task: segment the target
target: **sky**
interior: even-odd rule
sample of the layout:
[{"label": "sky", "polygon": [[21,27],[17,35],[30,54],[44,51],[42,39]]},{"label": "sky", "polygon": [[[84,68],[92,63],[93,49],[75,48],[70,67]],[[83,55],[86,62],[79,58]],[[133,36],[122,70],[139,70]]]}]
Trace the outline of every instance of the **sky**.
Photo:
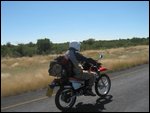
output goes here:
[{"label": "sky", "polygon": [[1,44],[6,44],[8,41],[12,44],[27,43],[31,42],[36,43],[38,39],[48,38],[54,43],[68,42],[73,40],[80,41],[86,40],[90,38],[93,38],[97,40],[106,40],[121,39],[125,39],[135,37],[149,37],[149,1],[2,1],[1,4]]}]

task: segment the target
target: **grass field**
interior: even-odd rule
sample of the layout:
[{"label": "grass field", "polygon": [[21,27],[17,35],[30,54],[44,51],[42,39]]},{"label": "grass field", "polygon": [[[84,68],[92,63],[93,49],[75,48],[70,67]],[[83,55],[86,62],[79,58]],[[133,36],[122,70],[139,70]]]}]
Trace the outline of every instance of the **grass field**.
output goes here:
[{"label": "grass field", "polygon": [[[46,56],[36,56],[32,57],[12,58],[1,58],[1,96],[7,96],[19,94],[21,93],[46,87],[47,86],[49,82],[53,80],[53,77],[49,76],[48,73],[48,68],[50,60],[51,60],[57,57],[59,55],[48,55]],[[80,52],[84,55],[88,57],[93,57],[91,58],[97,59],[99,55],[99,53],[103,53],[104,57],[100,62],[111,71],[114,71],[119,70],[124,68],[128,68],[141,64],[149,63],[149,45],[144,45],[142,46],[137,46],[122,48],[116,48],[101,50],[91,50]]]}]

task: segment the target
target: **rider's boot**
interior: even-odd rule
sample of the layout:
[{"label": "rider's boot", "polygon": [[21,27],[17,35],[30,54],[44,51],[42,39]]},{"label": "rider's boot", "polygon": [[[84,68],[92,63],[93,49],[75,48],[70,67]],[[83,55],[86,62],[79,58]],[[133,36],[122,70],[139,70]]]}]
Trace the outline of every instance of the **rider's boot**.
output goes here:
[{"label": "rider's boot", "polygon": [[91,96],[95,96],[97,95],[93,93],[92,90],[93,89],[87,89],[86,93],[87,97],[88,95]]}]

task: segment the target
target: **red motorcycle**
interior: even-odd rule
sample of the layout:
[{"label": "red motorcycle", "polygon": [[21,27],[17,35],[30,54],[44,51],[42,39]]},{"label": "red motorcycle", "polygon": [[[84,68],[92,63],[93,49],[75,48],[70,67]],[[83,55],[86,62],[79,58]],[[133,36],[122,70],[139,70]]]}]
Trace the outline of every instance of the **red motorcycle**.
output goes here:
[{"label": "red motorcycle", "polygon": [[[54,88],[54,87],[58,86],[60,87],[55,96],[55,103],[58,109],[63,110],[61,111],[67,110],[71,108],[72,108],[76,101],[76,99],[78,96],[82,96],[82,95],[86,96],[87,85],[88,81],[82,80],[72,77],[68,78],[68,80],[66,81],[64,81],[63,77],[58,77],[60,78],[54,79],[54,80],[49,86],[47,93],[48,96],[48,92],[51,92]],[[95,91],[98,96],[103,97],[101,96],[106,96],[110,90],[111,84],[110,78],[108,76],[105,72],[107,69],[108,68],[103,67],[101,63],[99,63],[96,61],[90,58],[87,61],[82,64],[84,70],[88,70],[96,73],[95,78]],[[100,55],[100,59],[101,58],[104,56]],[[62,75],[63,74],[63,70],[62,69],[61,73],[62,71]]]}]

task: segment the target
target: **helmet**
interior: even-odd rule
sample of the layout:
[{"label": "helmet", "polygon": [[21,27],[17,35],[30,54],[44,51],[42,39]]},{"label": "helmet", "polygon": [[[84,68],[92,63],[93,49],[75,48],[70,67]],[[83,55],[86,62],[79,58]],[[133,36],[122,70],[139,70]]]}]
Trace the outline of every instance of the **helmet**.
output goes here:
[{"label": "helmet", "polygon": [[69,49],[71,47],[77,50],[78,51],[80,51],[80,42],[74,41],[73,41],[69,43]]}]

